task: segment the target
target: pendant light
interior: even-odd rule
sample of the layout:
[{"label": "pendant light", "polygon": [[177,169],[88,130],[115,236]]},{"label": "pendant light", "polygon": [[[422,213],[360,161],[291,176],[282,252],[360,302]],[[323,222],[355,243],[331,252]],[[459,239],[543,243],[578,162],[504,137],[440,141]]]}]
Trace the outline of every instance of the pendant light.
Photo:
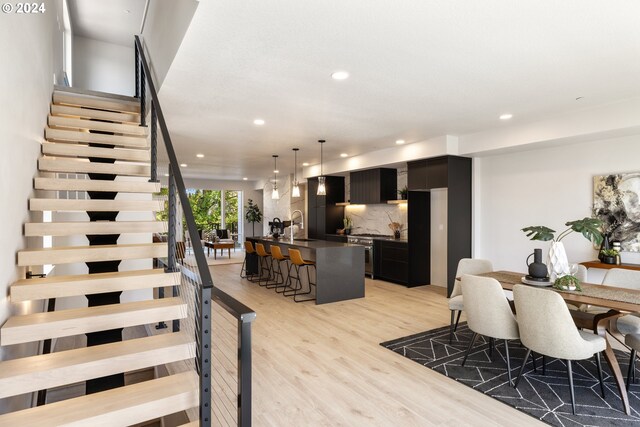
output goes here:
[{"label": "pendant light", "polygon": [[277,165],[277,161],[278,155],[273,155],[274,161],[274,184],[272,194],[272,199],[276,200],[279,199],[279,194],[277,186],[277,172],[278,174]]},{"label": "pendant light", "polygon": [[322,196],[326,196],[326,185],[325,183],[326,179],[324,175],[323,177],[323,144],[327,141],[323,140],[319,140],[320,145],[321,149],[321,164],[320,162],[321,169],[321,173],[319,177],[318,178],[318,184],[317,195]]},{"label": "pendant light", "polygon": [[294,178],[292,192],[292,197],[296,197],[297,198],[301,196],[300,191],[300,190],[297,179],[297,153],[299,150],[299,148],[293,148],[294,154]]}]

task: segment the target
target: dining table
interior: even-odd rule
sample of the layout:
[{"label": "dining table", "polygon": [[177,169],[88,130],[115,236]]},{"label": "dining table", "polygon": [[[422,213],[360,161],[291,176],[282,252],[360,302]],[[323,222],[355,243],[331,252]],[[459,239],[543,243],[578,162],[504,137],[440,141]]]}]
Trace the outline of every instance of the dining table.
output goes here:
[{"label": "dining table", "polygon": [[[607,335],[607,329],[611,334],[616,332],[614,319],[627,313],[640,312],[640,290],[587,283],[580,283],[581,291],[576,290],[572,291],[559,290],[551,286],[546,287],[549,291],[556,292],[567,302],[578,306],[585,304],[606,308],[607,312],[597,314],[576,310],[570,310],[577,327],[593,330],[597,334],[605,338],[607,343],[604,355],[617,386],[626,414],[630,416],[631,412],[623,375]],[[477,275],[496,279],[505,290],[511,290],[515,284],[522,284],[522,278],[527,274],[518,272],[504,271],[496,271]]]}]

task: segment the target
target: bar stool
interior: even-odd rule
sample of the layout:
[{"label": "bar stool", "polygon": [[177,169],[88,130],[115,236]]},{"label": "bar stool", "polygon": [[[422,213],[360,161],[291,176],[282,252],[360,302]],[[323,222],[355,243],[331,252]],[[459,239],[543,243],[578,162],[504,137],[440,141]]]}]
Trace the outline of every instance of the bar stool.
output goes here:
[{"label": "bar stool", "polygon": [[[288,279],[290,288],[287,292],[286,288],[283,293],[284,296],[293,296],[294,301],[297,302],[311,301],[316,299],[315,296],[313,298],[297,299],[298,295],[306,295],[311,294],[311,287],[317,285],[311,281],[309,270],[312,266],[316,270],[316,262],[304,260],[299,250],[295,249],[289,249],[289,255],[291,263],[289,270],[289,275]],[[300,268],[306,268],[309,286],[309,290],[306,292],[298,292],[302,290],[302,284],[300,276]],[[291,268],[294,268],[296,272],[296,276],[291,275]],[[298,282],[295,287],[292,286],[292,278]]]},{"label": "bar stool", "polygon": [[[273,271],[272,270],[272,263],[271,254],[267,251],[262,243],[256,243],[256,252],[259,257],[259,265],[258,282],[259,286],[267,287],[268,283],[272,278]],[[261,283],[263,278],[263,273],[265,270],[268,274],[264,284]]]},{"label": "bar stool", "polygon": [[[277,293],[282,293],[287,286],[283,286],[283,291],[278,291],[278,285],[285,284],[285,279],[282,271],[281,264],[283,261],[288,262],[290,256],[283,255],[280,247],[276,245],[271,245],[270,247],[271,251],[272,263],[273,281],[272,286],[267,285],[266,287],[270,289],[275,288]],[[277,260],[276,265],[277,269],[273,267],[273,262]],[[280,280],[277,280],[279,276]]]},{"label": "bar stool", "polygon": [[257,274],[247,274],[247,270],[246,267],[248,255],[256,253],[252,243],[250,241],[246,241],[244,242],[245,252],[245,257],[242,266],[241,270],[240,275],[241,278],[245,278],[250,281],[254,281],[256,280],[252,277],[256,275]]}]

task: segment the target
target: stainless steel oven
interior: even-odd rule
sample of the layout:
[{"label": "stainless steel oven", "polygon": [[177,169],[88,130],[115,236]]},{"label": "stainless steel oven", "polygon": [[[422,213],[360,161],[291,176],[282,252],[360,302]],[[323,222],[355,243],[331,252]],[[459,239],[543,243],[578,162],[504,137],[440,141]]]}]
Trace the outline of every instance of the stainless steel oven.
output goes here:
[{"label": "stainless steel oven", "polygon": [[369,275],[374,280],[374,252],[373,239],[368,237],[356,236],[348,236],[348,242],[354,244],[359,244],[364,246],[365,248],[364,254],[365,258],[365,275]]}]

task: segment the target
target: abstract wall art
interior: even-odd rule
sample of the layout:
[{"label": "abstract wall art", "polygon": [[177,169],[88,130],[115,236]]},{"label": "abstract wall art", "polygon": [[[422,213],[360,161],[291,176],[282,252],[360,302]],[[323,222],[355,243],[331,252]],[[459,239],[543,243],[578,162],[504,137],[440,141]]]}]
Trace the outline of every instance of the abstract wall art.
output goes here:
[{"label": "abstract wall art", "polygon": [[603,231],[610,235],[610,241],[621,241],[622,251],[640,252],[640,173],[627,173],[598,176],[594,176],[594,215],[603,221]]}]

